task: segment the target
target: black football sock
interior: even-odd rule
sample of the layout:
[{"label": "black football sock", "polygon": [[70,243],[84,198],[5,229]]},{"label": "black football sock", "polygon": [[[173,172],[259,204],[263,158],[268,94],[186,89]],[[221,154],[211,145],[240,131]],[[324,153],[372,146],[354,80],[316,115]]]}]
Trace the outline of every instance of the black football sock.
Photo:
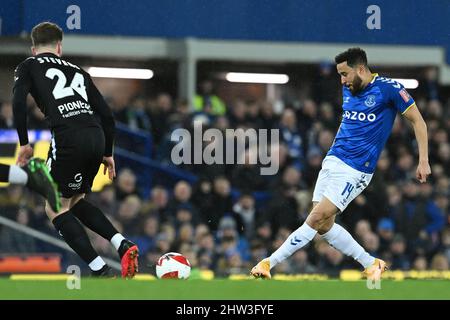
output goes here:
[{"label": "black football sock", "polygon": [[119,233],[118,231],[107,218],[101,210],[82,198],[72,207],[71,212],[86,226],[90,229],[109,241],[112,239],[115,234]]},{"label": "black football sock", "polygon": [[68,245],[88,264],[98,257],[98,253],[95,251],[90,242],[87,234],[82,225],[78,220],[71,212],[72,211],[67,211],[55,217],[52,221],[55,227],[61,234]]},{"label": "black football sock", "polygon": [[9,182],[9,174],[10,166],[4,164],[0,164],[0,182]]}]

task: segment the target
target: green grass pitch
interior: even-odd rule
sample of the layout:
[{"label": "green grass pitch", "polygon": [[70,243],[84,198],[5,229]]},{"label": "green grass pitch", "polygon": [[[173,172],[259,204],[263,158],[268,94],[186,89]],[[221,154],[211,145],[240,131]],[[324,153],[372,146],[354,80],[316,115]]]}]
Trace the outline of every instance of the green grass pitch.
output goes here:
[{"label": "green grass pitch", "polygon": [[352,281],[330,280],[321,281],[239,280],[161,280],[153,281],[113,279],[81,279],[81,289],[67,290],[66,280],[13,280],[5,278],[0,278],[0,299],[18,299],[22,300],[31,299],[55,299],[59,300],[90,299],[128,299],[139,300],[143,299],[172,300],[286,300],[326,300],[335,299],[374,300],[393,299],[400,300],[407,299],[446,300],[450,299],[450,280],[406,280],[402,281],[382,280],[381,289],[368,290],[365,281]]}]

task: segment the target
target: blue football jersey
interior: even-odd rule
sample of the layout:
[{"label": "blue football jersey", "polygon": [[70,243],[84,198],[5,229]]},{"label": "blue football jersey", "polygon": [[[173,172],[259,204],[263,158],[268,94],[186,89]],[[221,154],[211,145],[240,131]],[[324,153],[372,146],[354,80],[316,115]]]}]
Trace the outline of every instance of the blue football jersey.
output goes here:
[{"label": "blue football jersey", "polygon": [[413,99],[401,84],[391,79],[374,74],[374,79],[361,91],[354,96],[347,87],[343,86],[343,112],[342,121],[333,144],[329,150],[328,155],[334,155],[353,168],[366,173],[373,173],[376,167],[377,161],[391,132],[392,128],[397,112],[404,113],[416,104]]}]

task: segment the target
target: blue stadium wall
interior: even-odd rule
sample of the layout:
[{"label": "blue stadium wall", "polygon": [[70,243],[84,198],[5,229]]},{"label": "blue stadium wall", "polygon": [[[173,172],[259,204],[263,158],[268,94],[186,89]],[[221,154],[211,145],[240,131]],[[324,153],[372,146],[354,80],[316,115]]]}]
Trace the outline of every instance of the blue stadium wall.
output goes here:
[{"label": "blue stadium wall", "polygon": [[[145,1],[121,0],[0,0],[0,16],[2,20],[1,35],[16,35],[24,31],[29,32],[36,23],[47,19],[62,25],[67,33],[98,35],[146,36],[155,37],[181,38],[190,37],[218,39],[289,41],[344,43],[357,43],[443,46],[447,51],[447,62],[450,62],[450,0],[399,0],[395,1],[379,0],[330,0],[326,1],[306,0],[152,0]],[[74,3],[81,8],[81,30],[67,30],[66,23],[68,15],[65,10]],[[366,13],[367,6],[377,4],[381,10],[381,30],[369,30],[366,26],[366,21],[370,14]]]}]

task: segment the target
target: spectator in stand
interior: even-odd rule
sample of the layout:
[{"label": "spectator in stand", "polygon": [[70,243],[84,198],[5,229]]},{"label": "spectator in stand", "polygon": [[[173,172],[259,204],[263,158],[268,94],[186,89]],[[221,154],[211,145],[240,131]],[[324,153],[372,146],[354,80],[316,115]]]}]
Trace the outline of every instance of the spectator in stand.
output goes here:
[{"label": "spectator in stand", "polygon": [[235,100],[231,107],[231,110],[229,110],[230,114],[228,116],[230,123],[233,128],[238,128],[246,125],[246,112],[247,106],[245,102],[239,99],[236,100]]},{"label": "spectator in stand", "polygon": [[3,102],[5,103],[0,103],[0,128],[9,129],[15,129],[14,122],[13,111],[12,104],[9,102]]},{"label": "spectator in stand", "polygon": [[267,101],[263,101],[261,105],[261,107],[259,111],[260,112],[261,126],[262,129],[266,129],[268,130],[277,128],[278,118],[274,111],[273,104]]},{"label": "spectator in stand", "polygon": [[338,81],[335,71],[335,67],[332,63],[328,62],[322,62],[319,66],[319,71],[316,78],[313,83],[313,99],[319,103],[326,102],[333,104],[337,103],[338,97],[341,96],[337,85],[336,84]]},{"label": "spectator in stand", "polygon": [[377,227],[377,231],[379,238],[380,242],[379,249],[380,253],[384,252],[389,250],[390,245],[394,237],[394,232],[395,228],[394,223],[391,218],[382,218],[379,222]]},{"label": "spectator in stand", "polygon": [[153,215],[157,217],[159,221],[164,222],[169,218],[168,206],[169,200],[168,192],[162,185],[157,185],[152,188],[149,201],[143,204],[142,211],[148,214]]},{"label": "spectator in stand", "polygon": [[141,252],[145,252],[153,250],[155,248],[155,244],[156,238],[158,234],[159,228],[159,220],[157,216],[150,215],[150,216],[143,218],[139,225],[140,225],[140,229],[136,235],[131,237],[132,241],[136,243],[140,249]]},{"label": "spectator in stand", "polygon": [[393,239],[390,247],[390,251],[392,254],[392,265],[389,267],[393,270],[406,270],[410,269],[411,265],[410,260],[406,253],[406,242],[404,238],[401,234],[396,234]]},{"label": "spectator in stand", "polygon": [[[250,159],[252,157],[251,153],[253,152],[257,152],[257,150],[246,150],[245,152],[243,164],[236,164],[231,174],[231,179],[233,187],[235,187],[244,192],[250,192],[262,190],[265,188],[265,182],[263,177],[260,173],[260,167],[256,164],[251,164]],[[257,159],[257,153],[256,153],[254,159]]]},{"label": "spectator in stand", "polygon": [[334,277],[339,277],[340,272],[344,267],[344,255],[339,251],[332,247],[328,245],[325,250],[324,254],[319,261],[318,266],[321,271],[326,273]]},{"label": "spectator in stand", "polygon": [[314,265],[309,262],[308,254],[306,250],[297,250],[292,257],[292,261],[290,265],[290,273],[295,274],[307,274],[316,273],[317,269]]},{"label": "spectator in stand", "polygon": [[240,235],[244,235],[246,239],[252,239],[254,235],[255,228],[257,217],[259,214],[256,209],[255,204],[255,200],[253,196],[249,193],[244,193],[240,195],[240,196],[238,201],[234,204],[233,209],[233,217],[237,224],[237,229]]},{"label": "spectator in stand", "polygon": [[324,128],[328,129],[334,133],[336,133],[337,130],[339,125],[337,121],[336,120],[336,115],[335,115],[333,106],[329,103],[325,102],[320,105],[320,120],[323,124]]},{"label": "spectator in stand", "polygon": [[297,126],[297,121],[296,116],[293,110],[289,109],[285,109],[281,117],[279,128],[280,128],[280,137],[283,142],[288,146],[289,156],[295,164],[301,167],[304,163],[304,159],[303,140],[300,134],[300,132]]},{"label": "spectator in stand", "polygon": [[194,110],[198,112],[203,112],[211,115],[218,116],[224,115],[226,112],[226,108],[225,104],[214,92],[213,84],[211,80],[205,80],[200,83],[200,88],[199,92],[195,95],[194,102]]},{"label": "spectator in stand", "polygon": [[420,255],[415,258],[413,262],[412,269],[418,271],[425,271],[428,269],[428,265],[427,260],[425,256]]},{"label": "spectator in stand", "polygon": [[285,227],[293,231],[300,222],[299,213],[299,206],[296,197],[298,189],[298,185],[293,182],[298,181],[300,174],[295,168],[290,167],[285,170],[282,181],[278,188],[274,189],[274,195],[267,205],[267,208],[263,214],[262,220],[270,223],[273,233],[277,233],[281,227]]},{"label": "spectator in stand", "polygon": [[439,253],[434,256],[433,257],[431,263],[431,268],[432,270],[441,271],[448,271],[449,269],[449,262],[445,255]]},{"label": "spectator in stand", "polygon": [[139,215],[142,203],[139,197],[135,195],[129,195],[120,203],[118,211],[115,216],[122,225],[124,230],[124,234],[128,236],[134,235],[138,233],[139,223],[140,219]]},{"label": "spectator in stand", "polygon": [[308,150],[306,160],[306,168],[304,171],[304,179],[308,188],[313,188],[319,172],[321,168],[324,155],[319,147],[315,146],[311,146]]},{"label": "spectator in stand", "polygon": [[147,111],[150,118],[153,138],[156,145],[159,145],[165,135],[169,130],[169,118],[171,117],[173,105],[172,97],[166,93],[159,93],[154,102],[150,103]]},{"label": "spectator in stand", "polygon": [[216,231],[220,220],[226,213],[232,213],[232,207],[231,188],[229,180],[223,176],[220,176],[213,180],[213,196],[214,210],[207,213],[206,221],[211,231]]},{"label": "spectator in stand", "polygon": [[428,67],[424,72],[424,76],[419,82],[418,93],[420,96],[424,96],[428,100],[440,100],[441,90],[438,79],[438,71],[437,67]]},{"label": "spectator in stand", "polygon": [[403,187],[404,195],[403,200],[398,208],[390,214],[394,220],[396,227],[396,232],[401,233],[405,238],[409,254],[420,246],[426,248],[430,246],[434,247],[437,246],[436,234],[442,230],[445,222],[443,214],[432,200],[422,198],[420,194],[418,185],[413,180],[408,180]]},{"label": "spectator in stand", "polygon": [[137,96],[131,101],[130,105],[127,109],[126,116],[126,124],[133,130],[139,130],[137,129],[148,131],[146,132],[151,132],[152,126],[150,118],[146,111],[147,107],[147,99],[142,96]]},{"label": "spectator in stand", "polygon": [[169,203],[168,210],[169,214],[173,217],[180,206],[181,205],[185,205],[186,207],[190,207],[191,209],[195,209],[194,208],[191,202],[192,191],[192,187],[191,186],[188,182],[184,181],[180,181],[175,184],[172,198]]},{"label": "spectator in stand", "polygon": [[137,195],[138,193],[137,185],[136,176],[130,169],[124,168],[119,171],[116,182],[116,200],[120,201],[124,200],[127,196],[132,195]]},{"label": "spectator in stand", "polygon": [[113,184],[105,185],[101,191],[97,193],[92,193],[88,195],[90,202],[97,207],[103,212],[108,215],[113,215],[118,209],[119,204],[116,198],[116,189]]}]

